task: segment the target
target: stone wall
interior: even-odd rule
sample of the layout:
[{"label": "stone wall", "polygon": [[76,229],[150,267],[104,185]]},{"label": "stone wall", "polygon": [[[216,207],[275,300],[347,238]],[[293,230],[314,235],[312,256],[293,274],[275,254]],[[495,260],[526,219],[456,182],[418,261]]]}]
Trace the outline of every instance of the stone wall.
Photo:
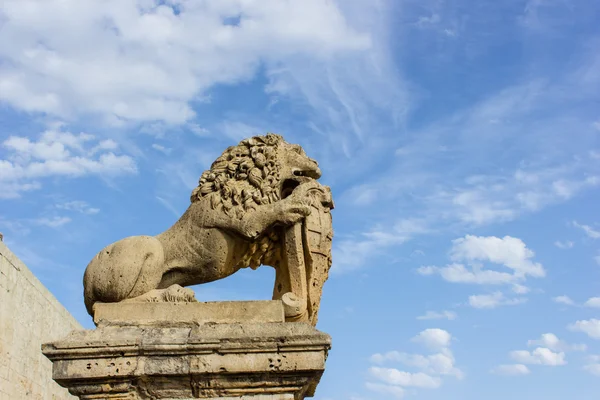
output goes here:
[{"label": "stone wall", "polygon": [[52,364],[41,352],[41,343],[62,339],[71,331],[82,328],[74,318],[41,283],[23,263],[0,240],[0,400],[51,400],[76,399],[52,380]]}]

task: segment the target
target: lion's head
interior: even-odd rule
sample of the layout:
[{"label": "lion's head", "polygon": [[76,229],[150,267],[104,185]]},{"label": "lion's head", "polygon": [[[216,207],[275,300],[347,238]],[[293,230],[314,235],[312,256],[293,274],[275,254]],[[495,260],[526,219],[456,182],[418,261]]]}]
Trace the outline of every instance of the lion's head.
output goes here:
[{"label": "lion's head", "polygon": [[212,164],[210,170],[205,171],[200,178],[198,187],[192,192],[191,199],[192,203],[208,196],[213,209],[221,208],[226,214],[241,218],[243,213],[257,208],[261,205],[275,202],[287,196],[303,181],[309,179],[318,179],[321,174],[317,162],[307,156],[300,146],[285,142],[282,136],[275,134],[269,133],[265,136],[257,136],[241,141],[238,145],[230,147],[218,158]]}]

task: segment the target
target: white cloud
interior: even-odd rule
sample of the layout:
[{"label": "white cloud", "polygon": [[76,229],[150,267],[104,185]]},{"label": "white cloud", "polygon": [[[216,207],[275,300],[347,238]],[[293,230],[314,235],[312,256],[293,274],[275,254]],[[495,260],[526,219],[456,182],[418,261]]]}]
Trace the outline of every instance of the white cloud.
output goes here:
[{"label": "white cloud", "polygon": [[526,375],[530,373],[529,369],[526,365],[520,364],[505,364],[503,365],[499,365],[490,372],[500,375],[513,376]]},{"label": "white cloud", "polygon": [[85,201],[75,200],[77,201],[71,201],[59,204],[56,204],[56,208],[58,209],[70,211],[75,211],[84,214],[90,215],[99,213],[100,209],[92,207]]},{"label": "white cloud", "polygon": [[190,131],[196,135],[200,137],[205,137],[209,135],[209,130],[197,124],[193,123],[190,123],[186,125]]},{"label": "white cloud", "polygon": [[569,305],[571,306],[575,305],[575,302],[569,297],[565,295],[561,295],[553,298],[553,301],[559,304]]},{"label": "white cloud", "polygon": [[587,361],[590,363],[600,363],[600,355],[591,355],[587,356]]},{"label": "white cloud", "polygon": [[[114,121],[165,121],[171,123],[181,123],[195,116],[188,102],[202,99],[205,90],[215,84],[234,83],[251,78],[262,64],[275,66],[288,57],[303,56],[318,60],[344,53],[370,49],[371,38],[350,28],[344,16],[334,3],[311,0],[298,3],[273,1],[249,2],[178,2],[178,15],[170,5],[155,1],[115,0],[100,2],[88,0],[54,0],[31,2],[7,0],[0,11],[4,33],[0,39],[0,57],[6,60],[0,69],[0,99],[18,109],[30,112],[41,112],[66,118],[76,115],[95,114]],[[240,18],[237,24],[226,23],[228,18]]]},{"label": "white cloud", "polygon": [[539,346],[544,347],[556,352],[583,351],[587,350],[587,346],[584,344],[569,344],[564,341],[559,339],[555,334],[551,333],[543,333],[539,339],[535,340],[530,340],[527,342],[528,346]]},{"label": "white cloud", "polygon": [[457,318],[457,316],[455,312],[451,311],[445,311],[439,312],[431,311],[427,311],[425,314],[417,317],[418,320],[427,320],[444,319],[453,320]]},{"label": "white cloud", "polygon": [[452,337],[450,333],[442,329],[436,328],[430,328],[422,331],[416,336],[411,339],[414,342],[419,343],[429,348],[436,349],[449,347]]},{"label": "white cloud", "polygon": [[469,305],[472,307],[482,309],[488,309],[495,308],[499,306],[508,305],[515,305],[522,304],[528,300],[525,298],[514,298],[510,299],[505,297],[503,293],[499,292],[495,292],[488,295],[473,295],[469,296]]},{"label": "white cloud", "polygon": [[585,232],[587,236],[593,239],[597,239],[600,238],[600,231],[598,231],[594,229],[588,225],[582,224],[577,223],[577,221],[572,222],[574,226],[581,229]]},{"label": "white cloud", "polygon": [[168,155],[171,153],[172,149],[156,143],[154,143],[153,145],[152,143],[152,148],[166,155]]},{"label": "white cloud", "polygon": [[85,133],[76,134],[54,129],[49,129],[42,133],[38,141],[33,141],[25,137],[10,136],[1,145],[8,150],[7,159],[0,159],[0,190],[0,198],[12,198],[19,197],[21,192],[36,189],[41,187],[39,180],[53,176],[74,177],[81,177],[87,175],[95,175],[106,177],[137,173],[137,167],[132,158],[126,155],[117,155],[113,152],[114,148],[114,142],[101,141],[97,142],[93,135]]},{"label": "white cloud", "polygon": [[596,308],[600,308],[600,297],[591,297],[593,298],[589,298],[584,304],[584,306],[589,307]]},{"label": "white cloud", "polygon": [[370,375],[388,384],[408,387],[431,388],[438,388],[441,384],[441,379],[421,372],[413,373],[403,371],[393,368],[371,367],[369,370]]},{"label": "white cloud", "polygon": [[418,267],[417,272],[422,275],[432,275],[437,273],[445,280],[449,282],[456,283],[485,284],[494,285],[511,283],[518,279],[515,275],[506,272],[502,272],[491,270],[483,270],[478,266],[474,266],[470,271],[464,264],[452,263],[445,267],[427,266]]},{"label": "white cloud", "polygon": [[453,196],[452,203],[457,209],[460,220],[465,223],[470,224],[481,225],[501,221],[512,220],[516,215],[516,211],[504,202],[497,200],[491,200],[487,198],[485,194],[479,190],[465,190]]},{"label": "white cloud", "polygon": [[395,351],[391,351],[384,354],[377,353],[372,355],[370,359],[372,363],[381,364],[388,362],[399,362],[407,366],[417,368],[422,371],[434,375],[450,375],[460,379],[464,376],[463,372],[455,366],[455,359],[450,349],[444,348],[441,352],[429,355],[411,354]]},{"label": "white cloud", "polygon": [[[28,182],[24,183],[20,182],[8,182],[0,180],[0,199],[12,199],[20,197],[22,193],[41,189],[41,184],[38,182]],[[0,169],[3,168],[1,164],[2,160],[0,160]]]},{"label": "white cloud", "polygon": [[[566,201],[551,187],[554,181],[569,182],[568,186],[574,188],[572,194],[591,187],[596,187],[600,181],[597,177],[579,178],[580,173],[592,169],[589,164],[576,162],[569,164],[516,170],[514,174],[505,176],[485,175],[468,177],[462,181],[467,183],[462,186],[458,184],[440,187],[434,175],[423,174],[420,169],[415,169],[415,161],[407,161],[403,163],[413,168],[404,167],[400,162],[390,173],[367,185],[361,184],[361,190],[369,189],[368,199],[373,201],[382,197],[395,200],[399,198],[399,193],[413,192],[418,193],[421,187],[436,187],[434,192],[420,193],[418,198],[424,200],[415,205],[417,214],[427,215],[429,219],[429,232],[439,229],[443,223],[456,224],[454,223],[484,225],[513,219],[525,212],[539,211],[547,205]],[[517,238],[491,236],[482,246],[482,250],[491,251],[496,242],[515,251],[509,256],[523,255],[521,262],[515,265],[512,273],[490,273],[485,269],[477,268],[476,263],[456,262],[447,267],[423,268],[418,272],[432,274],[438,272],[453,282],[484,284],[509,284],[520,281],[528,277],[541,277],[545,275],[544,268],[526,255],[532,250],[523,247],[523,241]],[[413,181],[394,187],[388,182],[396,182],[395,176],[403,176],[414,173]],[[422,147],[432,146],[432,136],[431,132],[422,132],[425,138]],[[387,242],[377,245],[377,252],[395,244]],[[421,151],[413,156],[422,158],[428,156]],[[475,240],[463,239],[468,245],[480,238],[474,236]],[[350,190],[352,201],[360,196]],[[502,258],[501,251],[496,259]],[[441,223],[436,227],[436,221]]]},{"label": "white cloud", "polygon": [[368,259],[373,257],[381,252],[381,249],[392,244],[400,244],[407,240],[406,238],[395,236],[382,231],[372,231],[359,238],[350,239],[341,239],[334,246],[332,251],[333,255],[332,273],[340,273],[354,270],[363,267]]},{"label": "white cloud", "polygon": [[533,364],[551,366],[560,366],[566,364],[564,352],[554,352],[547,348],[539,347],[530,352],[526,350],[519,350],[510,352],[510,357],[518,363],[527,364]]},{"label": "white cloud", "polygon": [[367,389],[383,395],[387,397],[388,395],[398,399],[402,399],[405,394],[405,390],[401,387],[397,386],[378,383],[367,382],[365,385]]},{"label": "white cloud", "polygon": [[[534,252],[526,247],[525,243],[520,239],[508,236],[500,238],[494,236],[482,237],[468,235],[464,237],[453,240],[453,245],[449,255],[454,262],[444,267],[430,266],[422,266],[416,270],[420,275],[429,275],[438,274],[446,281],[456,283],[485,284],[490,285],[513,284],[513,290],[519,293],[524,293],[528,288],[516,282],[525,280],[529,276],[538,278],[545,276],[545,271],[542,265],[531,260],[534,256]],[[513,273],[484,268],[482,262],[499,264],[509,269]]]},{"label": "white cloud", "polygon": [[334,244],[333,251],[333,259],[332,272],[336,273],[349,271],[357,269],[361,267],[366,263],[368,259],[381,252],[382,249],[391,245],[399,245],[406,242],[416,235],[422,234],[428,231],[427,225],[423,220],[415,219],[403,219],[396,222],[393,228],[389,230],[383,229],[376,227],[370,231],[363,233],[360,237],[343,239]]},{"label": "white cloud", "polygon": [[[437,352],[427,355],[406,353],[397,351],[390,351],[386,353],[374,353],[370,358],[371,363],[377,364],[398,363],[417,370],[419,372],[409,372],[394,368],[372,366],[369,370],[370,376],[376,378],[389,386],[402,387],[431,388],[437,388],[441,386],[443,376],[452,376],[458,379],[463,379],[464,374],[455,364],[455,359],[449,347],[452,340],[451,334],[444,330],[435,328],[423,330],[411,340]],[[381,387],[380,390],[386,390],[386,387]]]},{"label": "white cloud", "polygon": [[119,146],[116,142],[111,139],[106,139],[101,141],[95,146],[90,150],[90,154],[94,154],[99,151],[106,150],[117,150]]},{"label": "white cloud", "polygon": [[573,248],[574,244],[574,242],[570,241],[563,241],[565,242],[559,241],[555,241],[554,244],[557,247],[561,249],[569,249]]},{"label": "white cloud", "polygon": [[596,256],[595,255],[594,259],[599,266],[600,264],[600,255]]},{"label": "white cloud", "polygon": [[545,333],[535,340],[528,340],[527,346],[538,346],[532,351],[522,350],[510,351],[509,357],[519,364],[501,365],[495,368],[490,372],[505,375],[525,375],[531,373],[524,364],[534,365],[559,366],[567,364],[565,357],[565,352],[576,351],[587,351],[587,346],[583,344],[571,344],[559,339],[554,333]]},{"label": "white cloud", "polygon": [[[402,210],[410,209],[411,215],[425,215],[433,221],[430,228],[444,230],[450,227],[490,224],[514,219],[524,214],[538,211],[550,205],[564,202],[581,192],[598,186],[598,159],[589,159],[590,143],[594,143],[598,133],[591,131],[588,116],[582,118],[579,108],[573,106],[571,101],[560,95],[565,86],[571,87],[578,98],[589,102],[589,84],[582,83],[579,75],[574,73],[570,82],[540,79],[521,82],[488,95],[477,103],[450,113],[447,119],[434,121],[415,132],[409,132],[403,140],[399,151],[388,171],[377,170],[368,186],[370,191],[377,192],[379,197],[369,196],[370,200],[377,199],[382,205],[381,197],[403,205]],[[574,123],[582,133],[575,142],[569,135]],[[380,214],[383,221],[399,211],[391,208]],[[451,171],[439,172],[440,161],[452,166]],[[587,69],[596,70],[596,60],[584,63]],[[442,144],[448,150],[442,157],[435,153]],[[562,112],[557,114],[552,112],[558,103],[563,105]],[[531,134],[524,141],[522,134],[524,125]],[[532,112],[540,113],[544,118],[531,119]],[[479,176],[468,176],[475,169],[482,171]],[[509,152],[498,152],[497,148],[509,148]],[[553,132],[552,140],[547,140],[549,134],[541,132]],[[387,151],[393,152],[399,146],[395,146]],[[389,182],[401,182],[394,186]]]},{"label": "white cloud", "polygon": [[469,261],[486,261],[503,265],[513,270],[517,276],[522,276],[529,275],[535,277],[541,277],[545,276],[545,272],[541,264],[533,262],[530,259],[534,257],[534,252],[526,247],[525,243],[521,239],[508,236],[501,238],[493,236],[483,237],[470,235],[466,235],[464,238],[460,238],[453,241],[453,247],[451,251],[451,259],[458,261],[466,260]]},{"label": "white cloud", "polygon": [[466,179],[466,185],[456,187],[451,190],[447,190],[435,196],[437,202],[443,202],[437,207],[443,207],[456,218],[463,223],[473,225],[481,225],[512,220],[525,212],[539,211],[547,205],[568,200],[586,188],[597,186],[600,181],[595,175],[582,179],[571,175],[569,169],[564,167],[553,167],[544,169],[528,170],[517,169],[513,175],[498,176],[488,175],[474,176]]},{"label": "white cloud", "polygon": [[239,141],[244,139],[248,137],[251,137],[263,132],[268,131],[260,127],[253,126],[243,122],[231,120],[225,120],[219,124],[218,129],[223,135],[232,139],[235,141]]},{"label": "white cloud", "polygon": [[584,365],[583,369],[587,372],[593,375],[600,377],[600,363],[596,363],[594,364],[590,364]]},{"label": "white cloud", "polygon": [[519,294],[526,294],[530,292],[530,288],[526,286],[519,284],[513,284],[511,289],[514,293]]},{"label": "white cloud", "polygon": [[593,375],[598,376],[600,377],[600,355],[591,355],[587,357],[587,363],[583,368],[585,371]]},{"label": "white cloud", "polygon": [[582,332],[586,334],[590,337],[594,339],[600,339],[600,320],[596,319],[590,319],[588,320],[579,320],[574,323],[569,325],[568,329],[572,331]]},{"label": "white cloud", "polygon": [[36,219],[31,222],[35,223],[36,225],[40,225],[49,227],[53,228],[57,228],[71,222],[71,218],[67,217],[61,217],[55,216],[51,218],[49,218],[45,217]]}]

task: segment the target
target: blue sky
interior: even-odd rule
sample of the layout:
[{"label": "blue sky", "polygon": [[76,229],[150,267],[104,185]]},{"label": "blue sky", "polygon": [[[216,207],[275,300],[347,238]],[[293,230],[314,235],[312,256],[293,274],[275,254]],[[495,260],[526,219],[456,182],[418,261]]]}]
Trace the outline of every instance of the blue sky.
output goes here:
[{"label": "blue sky", "polygon": [[[334,192],[334,258],[330,281],[326,283],[318,327],[333,336],[333,347],[316,398],[320,400],[433,399],[593,399],[600,388],[600,119],[600,2],[578,0],[482,1],[267,1],[5,0],[0,7],[0,228],[7,244],[85,327],[93,327],[82,302],[82,274],[89,260],[104,246],[129,235],[160,233],[184,212],[199,176],[225,147],[251,135],[278,131],[321,163],[324,181]],[[244,270],[228,279],[194,288],[200,300],[268,299],[275,275],[268,267],[254,271]]]}]

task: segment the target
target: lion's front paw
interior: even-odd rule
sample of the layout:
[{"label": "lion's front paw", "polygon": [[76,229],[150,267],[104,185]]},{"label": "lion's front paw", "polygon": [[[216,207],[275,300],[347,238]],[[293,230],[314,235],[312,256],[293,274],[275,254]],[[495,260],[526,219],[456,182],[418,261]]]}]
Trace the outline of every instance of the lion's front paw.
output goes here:
[{"label": "lion's front paw", "polygon": [[287,225],[291,225],[296,223],[307,217],[311,213],[311,209],[309,206],[301,204],[289,204],[282,208],[280,215],[280,222]]}]

